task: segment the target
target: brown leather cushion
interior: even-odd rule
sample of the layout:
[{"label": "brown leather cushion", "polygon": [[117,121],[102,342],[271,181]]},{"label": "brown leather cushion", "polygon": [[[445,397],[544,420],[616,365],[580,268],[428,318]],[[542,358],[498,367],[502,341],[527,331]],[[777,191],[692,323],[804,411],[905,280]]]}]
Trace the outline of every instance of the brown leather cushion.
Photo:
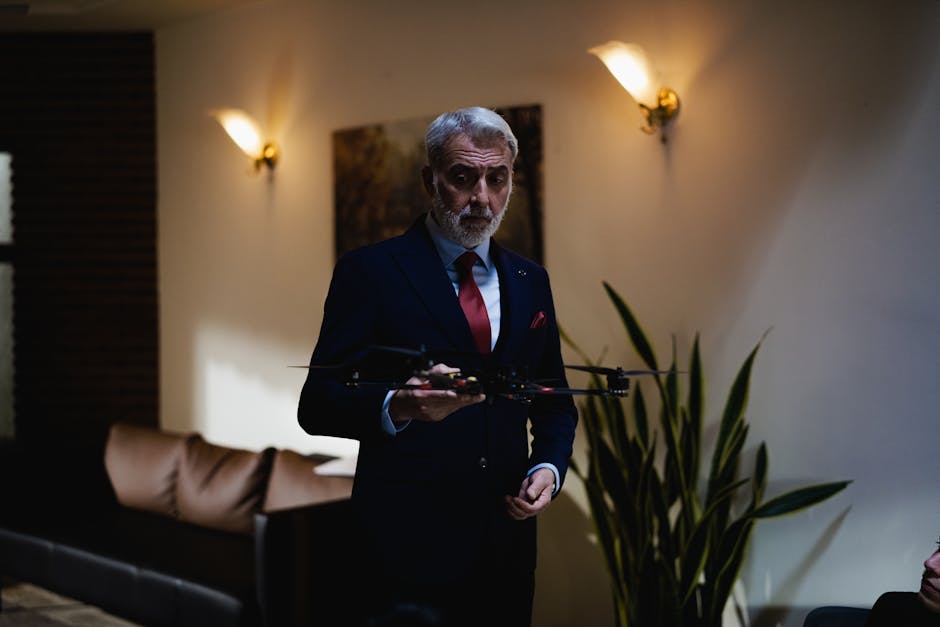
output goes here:
[{"label": "brown leather cushion", "polygon": [[177,513],[175,487],[179,463],[185,448],[186,436],[165,433],[154,429],[123,423],[116,423],[111,426],[105,452],[105,467],[119,503],[125,506],[175,517]]},{"label": "brown leather cushion", "polygon": [[176,493],[176,500],[180,519],[193,523],[233,532],[252,534],[254,527],[254,514],[258,512],[265,495],[266,482],[271,468],[274,449],[269,448],[259,452],[229,448],[210,444],[197,435],[188,440],[180,464]]},{"label": "brown leather cushion", "polygon": [[348,498],[351,494],[353,479],[346,477],[321,476],[314,473],[314,468],[319,462],[306,458],[291,450],[277,450],[269,484],[263,507],[265,512]]}]

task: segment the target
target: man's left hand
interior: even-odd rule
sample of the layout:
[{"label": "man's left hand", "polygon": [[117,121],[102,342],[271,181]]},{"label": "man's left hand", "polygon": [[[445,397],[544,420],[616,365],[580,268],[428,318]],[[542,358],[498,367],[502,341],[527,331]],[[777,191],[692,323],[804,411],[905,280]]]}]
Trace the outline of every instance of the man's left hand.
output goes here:
[{"label": "man's left hand", "polygon": [[534,516],[547,508],[551,502],[554,489],[554,473],[546,468],[540,468],[525,478],[522,482],[518,495],[514,496],[506,495],[505,501],[508,514],[515,520],[522,520]]}]

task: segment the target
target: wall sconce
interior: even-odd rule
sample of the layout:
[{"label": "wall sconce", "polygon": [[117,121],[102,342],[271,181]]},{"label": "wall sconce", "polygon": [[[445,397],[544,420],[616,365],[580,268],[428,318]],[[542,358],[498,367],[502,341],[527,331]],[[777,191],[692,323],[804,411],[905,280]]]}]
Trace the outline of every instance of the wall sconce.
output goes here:
[{"label": "wall sconce", "polygon": [[254,160],[255,169],[260,170],[262,166],[266,166],[272,172],[278,161],[279,151],[275,143],[262,141],[258,124],[248,115],[243,111],[235,109],[223,109],[210,112],[223,128],[235,144],[246,154]]},{"label": "wall sconce", "polygon": [[679,98],[674,90],[658,85],[657,77],[642,48],[635,44],[627,44],[617,41],[611,41],[605,44],[590,48],[588,52],[598,57],[623,87],[637,102],[647,124],[640,129],[649,134],[660,132],[662,142],[666,144],[666,129],[675,121],[680,109]]}]

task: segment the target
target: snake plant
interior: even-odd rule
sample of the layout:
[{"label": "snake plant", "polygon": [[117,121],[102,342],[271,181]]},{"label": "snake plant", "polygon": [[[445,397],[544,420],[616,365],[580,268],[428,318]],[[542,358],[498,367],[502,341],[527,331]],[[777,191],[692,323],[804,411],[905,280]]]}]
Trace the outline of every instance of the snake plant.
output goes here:
[{"label": "snake plant", "polygon": [[[584,483],[599,544],[610,574],[617,627],[721,627],[722,615],[746,555],[756,521],[795,512],[828,499],[845,488],[849,480],[811,485],[765,500],[768,465],[767,445],[760,443],[751,472],[742,478],[742,455],[749,429],[745,416],[752,367],[763,337],[745,359],[731,386],[721,417],[707,476],[703,476],[702,431],[704,408],[704,377],[697,333],[687,368],[680,374],[673,345],[671,365],[664,374],[650,375],[658,397],[658,424],[654,424],[641,386],[635,386],[628,399],[596,395],[585,396],[580,408],[587,441],[587,460],[583,466],[572,460],[572,469]],[[603,286],[620,316],[633,349],[650,370],[661,370],[651,343],[621,296],[606,281]],[[564,339],[589,365],[595,365],[564,333]],[[602,380],[594,373],[591,386],[602,387]],[[687,388],[684,398],[680,396],[680,382]]]}]

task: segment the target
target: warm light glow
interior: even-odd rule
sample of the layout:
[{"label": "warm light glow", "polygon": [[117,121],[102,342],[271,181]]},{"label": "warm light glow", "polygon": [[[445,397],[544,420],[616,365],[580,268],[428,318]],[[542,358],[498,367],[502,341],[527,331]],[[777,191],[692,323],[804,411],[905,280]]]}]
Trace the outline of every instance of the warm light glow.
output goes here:
[{"label": "warm light glow", "polygon": [[222,126],[230,137],[239,147],[246,154],[253,159],[259,158],[262,154],[264,145],[258,125],[251,117],[242,111],[234,109],[223,109],[225,110],[214,111],[213,115]]},{"label": "warm light glow", "polygon": [[628,93],[639,103],[655,107],[656,101],[656,91],[658,87],[655,83],[655,75],[642,48],[634,44],[626,44],[615,40],[592,48],[587,51],[597,56]]},{"label": "warm light glow", "polygon": [[647,134],[659,133],[663,143],[667,143],[667,128],[673,124],[680,110],[679,98],[675,91],[660,84],[658,78],[641,47],[634,44],[627,44],[617,41],[610,41],[605,44],[588,49],[589,53],[598,57],[616,79],[633,98],[637,103],[646,124],[640,129]]},{"label": "warm light glow", "polygon": [[[172,419],[184,421],[175,426],[179,430],[194,430],[200,432],[208,441],[224,445],[254,450],[269,446],[292,449],[303,454],[316,453],[339,457],[356,456],[360,447],[357,440],[326,436],[312,436],[303,431],[297,421],[298,394],[305,380],[307,371],[287,367],[300,362],[305,357],[303,349],[294,344],[247,331],[234,324],[215,323],[207,317],[199,320],[193,332],[188,379],[181,376],[176,384],[184,383],[191,394],[191,407]],[[266,306],[260,302],[251,308],[254,312],[262,311]]]}]

